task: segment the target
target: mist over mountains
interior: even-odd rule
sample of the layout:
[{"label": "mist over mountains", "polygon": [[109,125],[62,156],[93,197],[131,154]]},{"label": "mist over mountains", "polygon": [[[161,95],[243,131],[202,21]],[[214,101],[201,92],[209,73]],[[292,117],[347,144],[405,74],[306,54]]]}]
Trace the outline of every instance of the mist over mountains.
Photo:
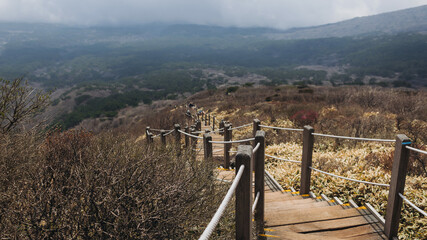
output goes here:
[{"label": "mist over mountains", "polygon": [[[383,62],[398,61],[365,72],[372,75],[390,76],[395,72],[403,72],[405,66],[412,69],[409,75],[418,79],[424,63],[423,54],[427,47],[424,41],[427,24],[427,5],[420,7],[367,17],[353,19],[337,23],[307,28],[284,30],[265,28],[244,28],[192,25],[149,24],[140,26],[104,27],[84,27],[44,24],[0,23],[0,76],[7,78],[25,76],[32,80],[55,86],[68,85],[88,81],[118,81],[124,78],[133,77],[139,78],[152,71],[174,63],[200,64],[206,67],[243,67],[247,68],[282,67],[305,65],[346,66],[355,69],[372,66],[371,61]],[[415,70],[406,63],[409,61],[416,61]]]},{"label": "mist over mountains", "polygon": [[314,27],[285,30],[266,28],[245,28],[192,25],[151,24],[134,26],[121,26],[87,27],[44,24],[0,23],[0,77],[10,79],[23,76],[31,82],[48,89],[65,89],[53,99],[55,105],[72,106],[59,118],[67,128],[80,123],[83,119],[103,116],[114,117],[120,109],[161,99],[176,99],[205,89],[241,85],[279,85],[283,84],[340,86],[345,85],[373,85],[387,87],[407,87],[418,88],[427,86],[427,5],[416,8],[349,20],[342,22]]}]

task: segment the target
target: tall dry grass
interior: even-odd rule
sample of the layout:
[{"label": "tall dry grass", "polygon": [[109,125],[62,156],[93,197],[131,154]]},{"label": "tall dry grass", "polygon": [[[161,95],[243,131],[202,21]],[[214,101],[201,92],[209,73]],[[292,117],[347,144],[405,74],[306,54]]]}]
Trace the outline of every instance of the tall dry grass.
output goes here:
[{"label": "tall dry grass", "polygon": [[[97,135],[84,131],[68,131],[43,134],[32,132],[0,136],[0,238],[5,239],[194,239],[200,235],[218,206],[225,192],[225,186],[217,183],[211,178],[212,165],[192,158],[189,153],[183,153],[178,157],[174,148],[161,149],[148,147],[126,134],[117,135],[107,132]],[[216,237],[231,236],[233,232],[231,221],[231,210],[216,232]]]}]

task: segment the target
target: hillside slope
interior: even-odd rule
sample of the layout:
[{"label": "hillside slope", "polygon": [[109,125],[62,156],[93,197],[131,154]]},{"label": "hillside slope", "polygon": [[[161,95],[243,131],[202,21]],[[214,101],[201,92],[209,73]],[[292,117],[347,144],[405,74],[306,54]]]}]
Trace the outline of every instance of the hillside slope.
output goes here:
[{"label": "hillside slope", "polygon": [[368,35],[372,35],[395,34],[409,32],[422,32],[427,31],[427,5],[423,6],[381,14],[371,16],[361,17],[335,23],[305,28],[296,28],[283,33],[273,34],[274,38],[279,39],[305,39],[318,38],[341,37]]}]

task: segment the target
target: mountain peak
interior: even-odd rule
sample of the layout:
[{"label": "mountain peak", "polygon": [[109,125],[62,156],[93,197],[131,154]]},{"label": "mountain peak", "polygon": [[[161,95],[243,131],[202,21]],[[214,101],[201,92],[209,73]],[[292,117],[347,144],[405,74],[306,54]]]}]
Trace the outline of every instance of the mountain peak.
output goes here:
[{"label": "mountain peak", "polygon": [[335,37],[347,37],[386,34],[395,34],[407,32],[418,32],[427,31],[427,5],[413,8],[363,17],[358,17],[340,22],[311,27],[291,29],[282,33],[271,35],[276,39],[309,39]]}]

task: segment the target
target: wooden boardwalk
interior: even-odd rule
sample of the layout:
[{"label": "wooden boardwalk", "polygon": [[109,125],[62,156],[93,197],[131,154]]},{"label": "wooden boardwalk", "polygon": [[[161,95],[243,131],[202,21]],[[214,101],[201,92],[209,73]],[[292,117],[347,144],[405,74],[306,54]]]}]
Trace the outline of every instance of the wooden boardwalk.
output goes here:
[{"label": "wooden boardwalk", "polygon": [[[293,192],[290,190],[282,190],[273,179],[266,175],[265,198],[265,234],[261,236],[265,239],[306,239],[310,240],[319,239],[325,240],[348,239],[387,239],[383,232],[383,226],[375,216],[364,207],[359,207],[354,204],[340,204],[333,200],[312,195],[306,195],[302,196],[297,192]],[[218,169],[218,178],[228,181],[232,181],[235,174],[233,170]],[[213,144],[213,156],[218,160],[223,156],[224,146],[221,144]],[[222,141],[223,137],[218,134],[212,134],[213,141]],[[202,148],[202,141],[198,142],[197,150]],[[203,152],[198,154],[200,158],[203,158]],[[208,127],[204,126],[203,130],[208,129]]]}]

